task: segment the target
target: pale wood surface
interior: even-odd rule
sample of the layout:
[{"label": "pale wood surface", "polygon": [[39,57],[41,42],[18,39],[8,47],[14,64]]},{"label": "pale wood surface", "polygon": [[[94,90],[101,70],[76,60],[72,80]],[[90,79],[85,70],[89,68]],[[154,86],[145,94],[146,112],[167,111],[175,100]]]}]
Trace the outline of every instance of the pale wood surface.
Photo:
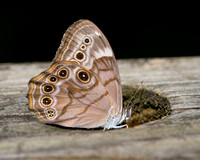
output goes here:
[{"label": "pale wood surface", "polygon": [[167,58],[118,60],[122,83],[134,86],[139,85],[141,81],[144,81],[144,88],[156,91],[167,97],[172,105],[172,114],[164,119],[153,121],[133,128],[114,130],[104,132],[101,130],[75,130],[59,128],[54,126],[46,125],[38,121],[34,114],[27,109],[28,101],[25,97],[28,89],[27,86],[28,80],[48,67],[50,63],[32,63],[10,64],[0,64],[0,159],[69,159],[122,159],[180,159],[200,159],[200,57],[184,57],[180,58]]}]

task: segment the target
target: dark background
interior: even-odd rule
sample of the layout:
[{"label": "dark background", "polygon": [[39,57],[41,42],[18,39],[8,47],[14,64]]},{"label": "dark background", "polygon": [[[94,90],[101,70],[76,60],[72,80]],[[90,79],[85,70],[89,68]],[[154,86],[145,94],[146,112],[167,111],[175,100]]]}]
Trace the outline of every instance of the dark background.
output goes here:
[{"label": "dark background", "polygon": [[[190,7],[187,4],[184,6],[169,4],[171,5],[161,4],[163,5],[156,4],[143,6],[143,4],[112,4],[104,3],[100,5],[97,3],[92,5],[87,1],[77,1],[73,4],[48,4],[24,4],[18,5],[0,6],[0,62],[13,62],[36,61],[51,61],[54,57],[56,51],[60,44],[61,39],[66,29],[74,22],[80,19],[88,19],[92,21],[101,29],[108,39],[112,47],[117,59],[126,58],[157,57],[185,56],[200,55],[200,14],[198,5],[194,5]],[[81,5],[76,5],[77,3],[81,3]]]}]

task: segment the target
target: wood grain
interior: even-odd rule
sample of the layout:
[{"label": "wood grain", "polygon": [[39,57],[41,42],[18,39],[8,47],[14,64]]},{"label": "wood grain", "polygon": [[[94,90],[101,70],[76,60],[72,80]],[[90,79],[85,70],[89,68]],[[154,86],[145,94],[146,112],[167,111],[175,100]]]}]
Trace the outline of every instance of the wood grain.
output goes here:
[{"label": "wood grain", "polygon": [[164,119],[153,121],[133,128],[114,130],[104,132],[101,130],[88,130],[66,129],[44,124],[38,120],[34,114],[28,110],[28,101],[25,97],[28,90],[27,84],[30,79],[48,67],[51,63],[40,63],[0,64],[0,159],[83,159],[81,158],[90,159],[157,159],[198,159],[200,156],[200,57],[182,57],[180,58],[166,58],[144,59],[138,59],[120,60],[118,61],[122,84],[138,86],[142,80],[144,88],[155,91],[168,98],[172,106],[172,114]]}]

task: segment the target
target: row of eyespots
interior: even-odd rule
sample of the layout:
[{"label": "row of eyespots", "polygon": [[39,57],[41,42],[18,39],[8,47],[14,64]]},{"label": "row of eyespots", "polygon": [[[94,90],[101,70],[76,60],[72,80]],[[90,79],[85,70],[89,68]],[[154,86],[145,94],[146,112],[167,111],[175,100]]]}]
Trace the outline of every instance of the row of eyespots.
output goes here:
[{"label": "row of eyespots", "polygon": [[86,56],[84,52],[87,48],[87,45],[90,45],[92,41],[91,40],[90,38],[86,36],[83,40],[83,42],[80,46],[80,50],[77,51],[74,55],[75,60],[79,61],[77,62],[83,62],[81,61],[85,60]]},{"label": "row of eyespots", "polygon": [[[57,72],[57,75],[57,76],[56,76],[52,75],[54,76],[49,77],[48,81],[51,83],[55,83],[59,80],[58,79],[57,77],[58,76],[58,77],[63,78],[67,78],[69,74],[69,72],[67,68],[63,68],[61,69]],[[41,100],[41,104],[46,107],[51,106],[53,103],[53,99],[49,96],[44,96]],[[53,92],[55,89],[55,87],[51,84],[44,84],[42,87],[43,94],[44,93],[49,94]]]},{"label": "row of eyespots", "polygon": [[[49,77],[48,80],[51,83],[56,83],[58,81],[58,77],[63,79],[68,77],[69,73],[68,69],[67,68],[63,68],[61,69],[57,72],[57,76],[53,75],[54,76]],[[52,105],[54,101],[50,96],[43,96],[41,100],[41,104],[46,107],[48,107]],[[55,89],[55,87],[51,84],[44,84],[42,87],[42,91],[47,94],[48,94],[52,93]],[[55,110],[51,108],[50,108],[45,111],[47,118],[51,119],[55,117],[56,115]]]},{"label": "row of eyespots", "polygon": [[[61,69],[57,72],[57,75],[57,76],[53,76],[49,77],[48,81],[52,83],[56,83],[58,80],[58,78],[56,77],[59,76],[58,77],[63,78],[67,78],[69,74],[69,72],[67,68],[63,68]],[[84,83],[88,83],[90,81],[90,77],[89,73],[85,70],[82,69],[77,72],[77,77],[80,81]],[[42,96],[41,103],[44,107],[48,107],[52,105],[54,101],[50,96],[44,96],[43,98]],[[42,91],[47,94],[49,94],[53,92],[55,90],[53,85],[51,84],[44,84],[42,87]],[[50,119],[55,117],[56,116],[55,111],[54,109],[50,108],[45,111],[47,117],[50,118]]]},{"label": "row of eyespots", "polygon": [[[88,83],[90,80],[90,74],[88,73],[89,72],[83,69],[79,70],[78,71],[76,74],[77,78],[82,82],[84,83]],[[59,70],[58,73],[58,77],[63,78],[67,78],[69,74],[69,70],[67,68],[63,68]],[[56,83],[58,79],[57,78],[56,76],[51,76],[49,79],[50,82],[52,83]],[[48,85],[44,87],[46,87],[44,91],[46,93],[45,91],[47,91],[47,88],[50,88],[51,91],[49,92],[51,93],[53,92],[51,88],[52,88],[54,87],[48,84]]]}]

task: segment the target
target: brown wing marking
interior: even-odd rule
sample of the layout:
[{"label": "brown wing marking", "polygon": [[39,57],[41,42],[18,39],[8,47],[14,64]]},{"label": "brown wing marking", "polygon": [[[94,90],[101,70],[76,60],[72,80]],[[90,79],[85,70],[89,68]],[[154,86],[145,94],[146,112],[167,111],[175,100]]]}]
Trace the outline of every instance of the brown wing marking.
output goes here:
[{"label": "brown wing marking", "polygon": [[90,107],[92,107],[90,106],[96,103],[102,99],[104,97],[108,95],[108,92],[105,92],[105,93],[101,95],[101,96],[97,98],[92,102],[88,105],[87,106],[84,111],[76,115],[78,116],[85,113],[89,108]]}]

